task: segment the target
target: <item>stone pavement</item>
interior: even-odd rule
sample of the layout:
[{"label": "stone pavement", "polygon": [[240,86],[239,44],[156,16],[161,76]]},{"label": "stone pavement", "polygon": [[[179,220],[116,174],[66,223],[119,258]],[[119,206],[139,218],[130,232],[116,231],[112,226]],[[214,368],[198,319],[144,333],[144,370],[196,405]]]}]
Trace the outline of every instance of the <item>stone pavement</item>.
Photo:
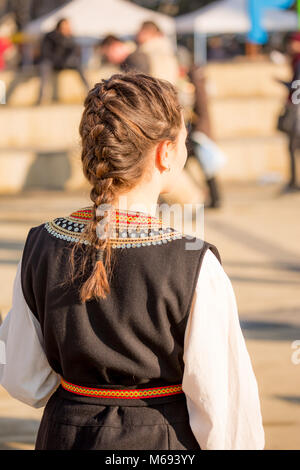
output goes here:
[{"label": "stone pavement", "polygon": [[[223,208],[215,211],[205,211],[205,239],[217,245],[221,254],[224,268],[232,281],[238,304],[241,324],[259,386],[266,437],[266,449],[300,449],[300,365],[292,363],[292,342],[300,339],[300,253],[299,249],[300,231],[299,219],[300,193],[281,195],[278,185],[229,185],[224,183],[223,190],[225,199]],[[0,197],[0,308],[4,317],[8,311],[11,303],[13,281],[26,236],[30,228],[56,216],[69,214],[72,210],[89,204],[88,194],[52,192],[27,192],[20,196]],[[31,408],[11,398],[0,387],[0,449],[32,449],[42,412]]]}]

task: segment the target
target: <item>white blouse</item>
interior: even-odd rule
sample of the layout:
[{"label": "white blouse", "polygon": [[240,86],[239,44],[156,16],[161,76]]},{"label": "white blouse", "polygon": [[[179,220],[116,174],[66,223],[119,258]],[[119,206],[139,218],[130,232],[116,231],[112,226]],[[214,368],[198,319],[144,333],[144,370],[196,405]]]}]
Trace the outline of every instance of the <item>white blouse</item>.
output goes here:
[{"label": "white blouse", "polygon": [[[265,442],[257,383],[240,326],[235,297],[231,283],[223,268],[213,253],[209,249],[205,254],[200,272],[186,329],[184,348],[184,372],[182,387],[186,397],[191,429],[202,450],[263,450]],[[14,284],[12,307],[0,328],[0,344],[5,351],[5,358],[0,358],[0,376],[0,384],[15,398],[33,407],[39,408],[45,405],[52,394],[60,384],[60,376],[53,371],[46,358],[43,346],[43,337],[40,325],[26,303],[21,286],[21,262],[20,260]]]}]

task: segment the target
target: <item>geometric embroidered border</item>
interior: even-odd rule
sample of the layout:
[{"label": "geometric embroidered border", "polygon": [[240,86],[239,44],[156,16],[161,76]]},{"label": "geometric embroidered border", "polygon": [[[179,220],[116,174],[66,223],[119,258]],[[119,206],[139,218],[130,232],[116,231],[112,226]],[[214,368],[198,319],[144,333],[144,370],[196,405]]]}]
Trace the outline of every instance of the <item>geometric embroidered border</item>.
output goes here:
[{"label": "geometric embroidered border", "polygon": [[[117,209],[115,219],[111,224],[112,229],[115,230],[115,237],[113,234],[108,240],[112,248],[131,248],[155,245],[162,245],[174,240],[182,238],[183,234],[171,227],[164,226],[158,218],[131,211],[118,211]],[[88,240],[79,237],[84,230],[85,226],[92,217],[92,212],[91,208],[86,208],[75,212],[67,217],[60,217],[45,223],[45,229],[54,237],[71,242],[80,242],[85,244],[89,244]],[[134,225],[137,220],[138,222]]]},{"label": "geometric embroidered border", "polygon": [[72,393],[79,395],[94,397],[110,398],[129,399],[133,399],[152,398],[173,395],[183,393],[181,385],[172,385],[163,387],[159,387],[144,389],[119,390],[113,389],[101,389],[79,386],[65,381],[62,377],[61,384],[64,389]]}]

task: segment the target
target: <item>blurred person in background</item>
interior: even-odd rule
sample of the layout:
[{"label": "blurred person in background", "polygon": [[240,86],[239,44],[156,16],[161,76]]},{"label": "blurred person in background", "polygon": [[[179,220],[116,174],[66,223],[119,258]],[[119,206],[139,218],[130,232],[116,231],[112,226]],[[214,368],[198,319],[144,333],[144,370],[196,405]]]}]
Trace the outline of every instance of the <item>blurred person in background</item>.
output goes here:
[{"label": "blurred person in background", "polygon": [[0,19],[1,21],[1,17],[5,15],[7,11],[8,3],[8,1],[6,0],[0,0]]},{"label": "blurred person in background", "polygon": [[199,66],[193,65],[189,72],[189,76],[195,88],[194,118],[192,123],[190,136],[192,145],[193,152],[201,166],[205,179],[209,194],[209,198],[205,203],[205,207],[213,209],[221,207],[221,198],[218,180],[218,173],[225,163],[225,157],[213,140],[207,97],[205,76],[203,67]]},{"label": "blurred person in background", "polygon": [[109,63],[118,66],[123,71],[135,71],[148,74],[150,73],[150,64],[148,56],[142,52],[137,49],[133,51],[128,43],[113,35],[107,35],[100,43],[100,52],[102,56]]},{"label": "blurred person in background", "polygon": [[180,103],[183,107],[185,121],[187,125],[192,121],[194,113],[193,108],[194,108],[195,94],[195,88],[191,81],[189,76],[189,72],[193,63],[192,55],[189,49],[185,46],[179,44],[177,48],[176,56],[178,61],[179,73],[179,77],[177,83],[177,90],[179,98]]},{"label": "blurred person in background", "polygon": [[225,60],[225,59],[229,57],[225,49],[223,40],[221,37],[217,36],[213,37],[208,40],[208,49],[207,56],[208,60],[215,61]]},{"label": "blurred person in background", "polygon": [[[31,41],[24,32],[25,28],[33,18],[32,14],[34,5],[38,0],[9,0],[7,3],[7,10],[13,14],[16,29],[13,40],[17,50],[18,60],[17,66],[18,72],[22,72],[22,80],[19,80],[15,77],[13,89],[22,81],[25,79],[30,79],[34,74],[32,67],[34,61],[33,52],[33,46]],[[44,4],[44,0],[39,2],[40,4]]]},{"label": "blurred person in background", "polygon": [[299,101],[299,93],[295,91],[298,87],[296,81],[300,80],[300,32],[296,32],[288,36],[286,49],[289,56],[292,70],[292,78],[291,82],[278,81],[283,84],[288,88],[288,94],[287,101],[285,105],[283,113],[279,116],[277,128],[288,135],[289,141],[289,162],[290,172],[288,184],[283,188],[283,192],[298,191],[300,190],[300,186],[297,182],[297,171],[296,152],[300,147],[300,108],[298,103],[293,100],[294,92],[296,97]]},{"label": "blurred person in background", "polygon": [[185,108],[185,115],[189,130],[188,157],[195,157],[200,166],[205,178],[209,196],[204,205],[208,208],[218,208],[221,204],[221,199],[217,174],[225,162],[222,153],[213,141],[207,96],[205,76],[203,67],[193,65],[192,57],[188,50],[184,47],[180,46],[178,49],[178,56],[180,75],[178,90],[181,101]]},{"label": "blurred person in background", "polygon": [[[40,81],[41,79],[39,94],[37,101],[38,106],[43,101],[48,80],[52,80],[53,89],[53,93],[52,97],[53,101],[58,101],[58,73],[64,70],[69,69],[76,70],[79,74],[87,93],[89,89],[89,84],[84,74],[81,62],[81,49],[76,43],[72,34],[70,22],[64,18],[59,21],[54,31],[47,33],[42,40],[39,55],[37,62],[39,69]],[[37,72],[30,67],[26,67],[30,70],[20,73],[16,73],[15,77],[8,88],[7,95],[7,102],[9,102],[13,93],[18,86],[28,79],[33,77]]]},{"label": "blurred person in background", "polygon": [[53,78],[53,101],[58,101],[58,90],[57,83],[58,73],[64,70],[69,69],[76,70],[78,73],[87,92],[89,89],[89,84],[84,74],[81,62],[81,52],[80,48],[76,43],[72,34],[71,24],[70,24],[69,20],[64,18],[59,21],[54,31],[46,34],[42,40],[40,62],[40,76],[41,82],[38,100],[39,105],[42,101],[44,94],[46,85],[49,79]]},{"label": "blurred person in background", "polygon": [[136,39],[139,46],[138,51],[145,53],[149,57],[150,63],[150,72],[154,77],[167,80],[176,86],[179,76],[179,67],[175,52],[171,42],[162,32],[158,26],[153,21],[145,21],[142,25],[137,34]]},{"label": "blurred person in background", "polygon": [[0,36],[0,71],[4,69],[5,69],[5,53],[12,45],[11,41],[7,38],[1,38]]}]

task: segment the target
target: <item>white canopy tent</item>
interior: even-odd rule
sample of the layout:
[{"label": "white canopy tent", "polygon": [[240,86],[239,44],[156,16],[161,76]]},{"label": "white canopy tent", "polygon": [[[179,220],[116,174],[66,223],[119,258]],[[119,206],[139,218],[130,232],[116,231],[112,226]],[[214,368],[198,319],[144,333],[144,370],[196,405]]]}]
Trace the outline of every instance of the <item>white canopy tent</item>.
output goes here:
[{"label": "white canopy tent", "polygon": [[151,11],[124,0],[72,0],[71,2],[32,22],[26,27],[25,32],[30,35],[39,35],[50,31],[54,29],[59,19],[64,18],[68,18],[71,22],[74,35],[81,37],[97,38],[102,37],[108,34],[115,34],[119,36],[133,36],[139,28],[142,22],[149,20],[156,22],[159,27],[169,36],[175,36],[176,32],[175,20],[165,15]]},{"label": "white canopy tent", "polygon": [[[249,33],[251,26],[248,10],[248,0],[220,0],[215,3],[199,9],[191,13],[179,16],[176,20],[176,25],[177,33],[182,34],[191,33],[195,33],[195,57],[203,56],[206,43],[203,39],[208,35],[216,34],[237,33]],[[277,9],[267,9],[263,19],[263,24],[267,31],[272,32],[281,31],[283,32],[294,31],[298,29],[298,20],[296,12]]]}]

